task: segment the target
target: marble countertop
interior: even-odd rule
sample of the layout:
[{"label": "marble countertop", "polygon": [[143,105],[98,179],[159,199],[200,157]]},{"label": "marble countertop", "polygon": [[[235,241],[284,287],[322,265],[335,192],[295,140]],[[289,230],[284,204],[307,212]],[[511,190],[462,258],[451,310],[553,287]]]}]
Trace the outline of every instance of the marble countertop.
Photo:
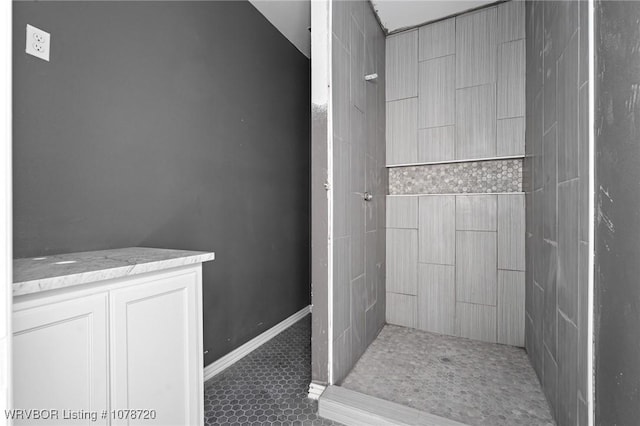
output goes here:
[{"label": "marble countertop", "polygon": [[105,280],[128,276],[214,260],[215,254],[210,252],[191,251],[138,247],[85,252],[30,258],[13,259],[13,295],[17,296]]}]

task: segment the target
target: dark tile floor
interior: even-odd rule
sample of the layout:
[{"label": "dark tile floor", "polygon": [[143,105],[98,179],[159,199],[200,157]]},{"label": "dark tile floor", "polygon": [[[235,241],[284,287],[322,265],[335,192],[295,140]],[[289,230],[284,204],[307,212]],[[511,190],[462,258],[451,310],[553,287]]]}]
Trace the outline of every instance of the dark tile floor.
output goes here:
[{"label": "dark tile floor", "polygon": [[317,417],[317,402],[307,398],[308,387],[311,379],[311,317],[310,314],[221,373],[205,383],[205,425],[337,425],[336,423]]}]

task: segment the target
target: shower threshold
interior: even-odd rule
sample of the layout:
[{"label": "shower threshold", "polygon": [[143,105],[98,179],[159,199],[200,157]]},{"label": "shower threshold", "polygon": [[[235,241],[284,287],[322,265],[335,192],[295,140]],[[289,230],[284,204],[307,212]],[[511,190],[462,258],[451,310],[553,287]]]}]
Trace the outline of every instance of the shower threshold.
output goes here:
[{"label": "shower threshold", "polygon": [[546,399],[524,349],[516,347],[442,335],[398,326],[386,325],[339,387],[329,387],[319,400],[319,415],[349,425],[368,424],[502,426],[548,426],[555,425]]}]

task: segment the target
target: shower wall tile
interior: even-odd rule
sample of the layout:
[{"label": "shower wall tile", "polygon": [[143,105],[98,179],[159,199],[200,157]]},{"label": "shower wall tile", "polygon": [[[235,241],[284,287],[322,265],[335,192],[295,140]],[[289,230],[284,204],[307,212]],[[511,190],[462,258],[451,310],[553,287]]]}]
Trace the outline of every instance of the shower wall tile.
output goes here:
[{"label": "shower wall tile", "polygon": [[543,238],[553,241],[557,241],[557,145],[556,130],[557,126],[554,124],[544,137],[543,155],[542,160],[545,168],[541,171],[543,175],[543,205],[542,209],[544,213],[543,218],[542,234]]},{"label": "shower wall tile", "polygon": [[457,231],[455,240],[456,258],[456,301],[496,306],[497,277],[496,262],[496,232]]},{"label": "shower wall tile", "polygon": [[436,127],[425,129],[419,129],[418,134],[418,162],[431,162],[455,160],[455,126],[445,126],[443,127]]},{"label": "shower wall tile", "polygon": [[417,161],[417,116],[418,112],[417,103],[417,98],[413,98],[405,99],[391,102],[387,102],[386,115],[386,136],[387,146],[386,158],[387,164],[400,164],[413,163]]},{"label": "shower wall tile", "polygon": [[365,16],[367,5],[364,1],[354,1],[351,5],[351,16],[354,21],[355,25],[359,28],[364,32],[365,22]]},{"label": "shower wall tile", "polygon": [[379,74],[378,80],[373,83],[368,83],[363,80],[364,88],[364,98],[365,102],[364,111],[366,117],[365,124],[365,131],[364,135],[366,146],[366,152],[367,158],[373,161],[379,159],[379,151],[384,149],[384,143],[381,144],[379,129],[379,122],[379,109],[384,109],[385,105],[378,105],[378,100],[380,96],[380,73],[376,65],[377,53],[374,45],[370,43],[365,45],[365,61],[363,71],[364,75],[375,73]]},{"label": "shower wall tile", "polygon": [[588,424],[589,410],[588,404],[579,396],[577,399],[577,406],[578,404],[577,413],[577,424]]},{"label": "shower wall tile", "polygon": [[458,336],[478,340],[494,343],[496,342],[496,307],[483,305],[457,302],[456,307],[456,328]]},{"label": "shower wall tile", "polygon": [[351,317],[350,266],[350,241],[349,237],[336,238],[333,245],[334,249],[333,259],[334,263],[333,289],[334,319],[334,336],[342,334],[350,325]]},{"label": "shower wall tile", "polygon": [[[378,275],[378,279],[377,300],[375,306],[377,314],[376,317],[377,321],[377,330],[380,331],[386,322],[386,287],[385,283],[386,269],[386,263],[379,263],[377,266]],[[385,234],[384,232],[380,232],[381,236]]]},{"label": "shower wall tile", "polygon": [[545,38],[543,22],[544,17],[542,3],[525,2],[525,33],[527,44],[527,82],[528,82],[526,91],[527,99],[531,99],[542,86],[544,70],[542,58]]},{"label": "shower wall tile", "polygon": [[333,364],[334,376],[339,377],[345,377],[350,370],[353,363],[352,332],[351,326],[349,328],[335,338],[333,345]]},{"label": "shower wall tile", "polygon": [[497,195],[470,195],[468,196],[456,196],[456,207],[455,211],[456,217],[456,230],[494,231],[497,231]]},{"label": "shower wall tile", "polygon": [[419,61],[423,61],[439,57],[455,54],[456,42],[456,37],[455,33],[456,27],[455,18],[451,18],[432,24],[423,26],[419,28]]},{"label": "shower wall tile", "polygon": [[543,325],[544,343],[553,357],[557,360],[557,318],[558,314],[557,309],[557,274],[558,270],[557,247],[556,243],[549,241],[543,241],[543,247],[537,255],[543,256],[545,260],[547,278],[544,284],[545,293],[544,306],[542,314],[543,318]]},{"label": "shower wall tile", "polygon": [[387,247],[386,260],[386,285],[387,291],[391,292],[415,295],[417,292],[417,270],[418,248],[418,231],[406,229],[387,229],[386,234],[386,243]]},{"label": "shower wall tile", "polygon": [[541,119],[542,113],[541,109],[543,95],[539,92],[533,100],[533,110],[526,124],[526,138],[527,144],[531,146],[532,170],[535,170],[535,173],[532,172],[531,180],[532,184],[532,190],[538,190],[542,188],[543,178],[543,128]]},{"label": "shower wall tile", "polygon": [[533,321],[536,351],[537,354],[536,359],[536,365],[533,366],[536,371],[538,376],[542,379],[543,369],[542,370],[543,354],[543,322],[544,318],[541,314],[544,302],[544,290],[534,280],[533,291],[533,304],[535,313],[532,317]]},{"label": "shower wall tile", "polygon": [[352,193],[357,192],[362,193],[365,186],[365,167],[366,153],[365,128],[365,118],[363,113],[355,106],[351,106],[350,111],[350,137],[349,139],[351,147],[349,178],[350,190]]},{"label": "shower wall tile", "polygon": [[474,159],[494,157],[497,151],[496,140],[496,91],[495,84],[487,84],[483,85],[456,90],[456,159]]},{"label": "shower wall tile", "polygon": [[[380,223],[377,230],[376,243],[377,244],[376,251],[377,256],[376,261],[377,264],[382,264],[386,268],[386,229],[384,223]],[[378,201],[380,204],[381,215],[385,216],[386,205],[385,200],[382,199]],[[380,282],[384,284],[384,279]]]},{"label": "shower wall tile", "polygon": [[417,322],[417,297],[413,295],[399,294],[391,292],[387,292],[386,299],[387,303],[386,307],[387,321],[390,324],[398,325],[412,328],[416,328]]},{"label": "shower wall tile", "polygon": [[419,63],[418,120],[418,128],[425,128],[454,125],[456,120],[455,113],[455,55],[451,55],[425,61]]},{"label": "shower wall tile", "polygon": [[350,40],[350,23],[351,17],[350,10],[350,6],[348,2],[337,2],[333,5],[332,12],[332,30],[334,42],[339,44],[345,48],[348,53],[350,46],[349,47]]},{"label": "shower wall tile", "polygon": [[497,156],[510,156],[525,155],[525,121],[524,117],[514,117],[516,118],[497,119]]},{"label": "shower wall tile", "polygon": [[556,61],[546,61],[544,68],[545,70],[543,78],[544,84],[542,88],[543,98],[542,121],[535,124],[542,127],[543,131],[546,132],[550,129],[553,124],[557,122],[556,100],[558,87],[557,74],[558,70]]},{"label": "shower wall tile", "polygon": [[[380,201],[384,202],[385,198],[386,188],[383,187],[381,175],[387,173],[386,169],[382,166],[377,158],[373,158],[367,155],[365,159],[365,191],[372,195],[373,199],[365,204],[365,228],[366,232],[378,229],[379,221],[381,213],[381,208]],[[385,220],[383,215],[382,220]]]},{"label": "shower wall tile", "polygon": [[[378,323],[378,310],[377,305],[374,304],[373,306],[369,307],[365,313],[365,323],[366,333],[365,337],[367,342],[373,342],[377,336],[379,332]],[[383,323],[387,319],[383,318]]]},{"label": "shower wall tile", "polygon": [[558,154],[557,158],[558,164],[558,181],[563,182],[578,176],[578,153],[579,149],[578,132],[578,97],[579,63],[578,36],[577,32],[571,39],[562,55],[558,61],[558,69],[557,120]]},{"label": "shower wall tile", "polygon": [[535,255],[533,257],[533,281],[539,285],[545,281],[546,277],[546,273],[544,270],[544,257],[542,256],[543,244],[544,240],[541,236],[542,222],[542,204],[540,201],[542,198],[542,190],[538,190],[533,193],[534,202],[533,209],[534,220],[533,245],[533,251]]},{"label": "shower wall tile", "polygon": [[[373,207],[376,211],[376,229],[380,230],[384,230],[386,226],[386,195],[383,193],[379,193],[373,198],[372,202],[374,205]],[[380,186],[386,189],[389,183],[383,183],[381,182]],[[387,175],[387,171],[384,167],[381,173]],[[386,192],[387,191],[383,189]]]},{"label": "shower wall tile", "polygon": [[[385,96],[384,83],[385,40],[374,13],[363,0],[334,3],[333,14],[332,60],[333,104],[333,170],[332,183],[333,213],[333,332],[334,353],[333,378],[339,382],[351,369],[361,354],[384,324],[386,298],[385,291],[386,259],[385,201],[387,189],[386,151],[383,147],[385,136]],[[364,84],[365,71],[379,73],[379,81]],[[362,195],[366,191],[374,195],[372,202],[365,202]],[[417,103],[414,107],[414,126],[417,127]],[[403,132],[399,131],[400,143],[404,141]],[[416,145],[414,136],[413,149]]]},{"label": "shower wall tile", "polygon": [[589,134],[588,99],[589,95],[588,88],[588,82],[580,88],[579,97],[579,153],[580,199],[580,241],[588,241],[589,223]]},{"label": "shower wall tile", "polygon": [[[387,165],[407,165],[417,162],[436,162],[454,159],[469,160],[524,154],[525,45],[523,29],[520,25],[524,18],[524,6],[507,3],[494,7],[490,7],[389,37],[387,41],[391,51],[387,53]],[[413,111],[407,109],[400,111],[398,105],[390,101],[417,97],[417,121],[418,137],[414,132]],[[402,84],[412,88],[401,95],[394,95],[395,75],[400,75],[399,69],[407,70],[406,75],[416,73],[415,92],[413,76],[404,79]],[[508,122],[497,119],[514,118]],[[455,127],[455,133],[451,133],[450,125]],[[414,43],[418,56],[414,58]]]},{"label": "shower wall tile", "polygon": [[525,112],[525,40],[518,40],[501,44],[498,49],[498,58],[499,64],[498,71],[497,94],[497,118],[506,118],[524,116]]},{"label": "shower wall tile", "polygon": [[367,344],[366,339],[365,317],[366,307],[366,298],[362,296],[366,294],[365,275],[360,275],[359,277],[351,281],[350,287],[351,295],[351,326],[353,330],[352,339],[352,345],[353,355],[356,359],[360,357],[366,348]]},{"label": "shower wall tile", "polygon": [[[378,322],[377,315],[378,315],[377,308],[377,304],[373,304],[373,305],[367,308],[365,312],[365,342],[373,342],[377,336],[379,332],[378,325],[377,327]],[[386,318],[383,320],[386,321]]]},{"label": "shower wall tile", "polygon": [[418,229],[418,197],[390,197],[386,197],[387,207],[387,212],[386,216],[387,220],[386,225],[387,228],[401,228]]},{"label": "shower wall tile", "polygon": [[446,264],[453,265],[455,261],[455,196],[424,196],[419,198],[419,213],[418,224],[419,246],[419,262],[426,263]]},{"label": "shower wall tile", "polygon": [[417,328],[428,331],[442,334],[455,335],[455,309],[456,305],[455,290],[455,267],[448,265],[425,264],[421,263],[418,270],[418,284],[417,307],[418,322]]},{"label": "shower wall tile", "polygon": [[513,195],[498,195],[498,268],[503,269],[525,271],[525,253],[524,249],[525,227],[525,202],[523,194],[515,194]]},{"label": "shower wall tile", "polygon": [[589,310],[588,293],[589,289],[588,276],[589,249],[587,242],[579,242],[579,272],[578,291],[579,295],[578,314],[578,387],[579,395],[586,399],[588,396],[588,349],[591,339],[588,330],[588,316]]},{"label": "shower wall tile", "polygon": [[378,247],[377,241],[378,237],[378,232],[382,233],[386,232],[383,230],[375,230],[366,232],[365,237],[365,253],[366,259],[373,260],[365,262],[365,267],[366,303],[367,309],[371,308],[377,301],[377,291],[379,284],[379,266],[377,262],[379,254],[377,253]]},{"label": "shower wall tile", "polygon": [[497,321],[497,343],[519,346],[524,346],[524,323],[525,273],[520,271],[514,271],[498,270],[498,277]]},{"label": "shower wall tile", "polygon": [[[588,54],[580,35],[587,34],[588,21],[582,18],[585,2],[569,1],[526,1],[526,90],[527,95],[526,130],[527,150],[532,155],[531,167],[526,170],[524,180],[533,182],[532,187],[527,189],[530,202],[527,208],[533,218],[525,226],[531,242],[527,252],[527,265],[533,265],[534,291],[527,304],[527,312],[533,320],[525,323],[527,340],[526,349],[537,373],[542,379],[542,385],[558,426],[574,426],[584,424],[585,409],[583,396],[586,392],[588,332],[583,316],[588,308],[584,282],[588,273],[587,234],[580,231],[589,207],[584,204],[588,181],[588,157],[586,153],[585,122],[580,89],[588,87]],[[538,337],[540,320],[542,324],[542,338]]]},{"label": "shower wall tile", "polygon": [[351,279],[354,279],[365,273],[365,234],[364,211],[364,205],[365,203],[359,194],[352,193],[350,196],[350,213],[351,221],[350,225],[351,229],[350,235],[351,241]]},{"label": "shower wall tile", "polygon": [[576,325],[563,315],[560,315],[558,319],[558,340],[563,343],[558,348],[558,395],[562,396],[558,399],[557,414],[558,423],[562,425],[577,425],[577,376],[578,372],[577,365],[578,338]]},{"label": "shower wall tile", "polygon": [[588,76],[589,46],[588,23],[588,16],[589,4],[584,2],[579,5],[579,12],[578,10],[580,48],[579,59],[580,63],[579,65],[580,77],[579,84],[582,85],[588,81]]},{"label": "shower wall tile", "polygon": [[389,101],[413,97],[416,97],[418,93],[418,29],[387,37],[386,42],[386,100]]},{"label": "shower wall tile", "polygon": [[[526,124],[524,75],[525,71],[524,4],[505,3],[465,14],[387,38],[386,159],[388,170],[380,179],[388,184],[387,216],[386,291],[377,294],[377,301],[386,300],[387,322],[492,342],[500,341],[522,346],[524,338],[525,273],[518,263],[524,255],[525,225],[517,221],[519,212],[524,219],[524,201],[520,207],[517,200],[523,199],[523,158],[501,159],[495,157],[524,156]],[[521,211],[500,210],[498,196],[505,197],[506,208],[515,203]],[[539,326],[536,339],[542,341],[541,316],[534,319]],[[512,248],[515,253],[500,253],[498,243]],[[498,271],[499,253],[508,269]],[[417,248],[412,247],[414,234],[417,238]],[[501,218],[512,221],[501,225]],[[537,151],[542,155],[542,143]]]},{"label": "shower wall tile", "polygon": [[[558,395],[558,371],[557,362],[545,346],[543,349],[543,363],[544,371],[542,384],[546,392],[547,399],[549,403],[553,417],[556,418],[557,416],[556,412]],[[580,424],[586,424],[585,422]]]},{"label": "shower wall tile", "polygon": [[578,286],[578,272],[579,225],[578,221],[579,213],[578,195],[579,187],[579,181],[575,179],[558,185],[558,280],[557,284],[558,300],[558,306],[571,321],[577,322]]},{"label": "shower wall tile", "polygon": [[502,43],[514,40],[525,39],[525,2],[516,0],[499,4],[497,8],[498,20],[498,42]]},{"label": "shower wall tile", "polygon": [[350,66],[351,94],[351,103],[361,111],[364,112],[365,108],[365,87],[364,70],[365,48],[364,35],[361,29],[352,17],[353,22],[351,26],[350,35],[351,39],[350,52],[351,68]]},{"label": "shower wall tile", "polygon": [[[388,198],[389,225],[404,226],[415,226],[413,212],[418,211],[416,228],[387,228],[388,242],[387,265],[391,270],[414,271],[414,261],[417,266],[417,280],[416,293],[410,288],[391,287],[393,280],[389,274],[387,278],[387,291],[407,296],[416,296],[416,327],[427,331],[457,335],[461,326],[468,335],[476,336],[488,333],[493,336],[490,341],[495,341],[499,336],[502,343],[520,346],[524,345],[524,272],[497,270],[498,210],[498,195],[484,194],[470,195],[456,195],[394,196]],[[495,307],[495,317],[492,322],[484,322],[480,325],[469,325],[459,318],[455,305],[460,303],[468,303]],[[405,236],[417,231],[418,239],[418,250],[410,249],[410,253],[390,254],[397,244],[391,234],[395,231],[405,232]],[[452,253],[448,258],[430,258],[427,256],[440,256],[448,251]],[[402,278],[403,283],[412,282],[412,278]],[[501,196],[523,198],[521,194]],[[396,297],[396,301],[414,301]],[[400,236],[400,241],[412,238]],[[483,329],[488,325],[493,331]],[[407,266],[396,266],[401,262]],[[459,230],[468,228],[480,230]]]},{"label": "shower wall tile", "polygon": [[456,22],[456,87],[461,88],[496,82],[497,50],[497,11],[496,7],[492,7],[457,17]]},{"label": "shower wall tile", "polygon": [[521,192],[523,188],[522,175],[522,159],[511,159],[507,160],[496,160],[401,167],[389,168],[389,193],[393,195],[413,194],[502,193]]},{"label": "shower wall tile", "polygon": [[551,38],[554,43],[550,52],[551,56],[549,60],[553,59],[557,61],[568,45],[571,37],[576,31],[579,25],[578,13],[579,9],[579,2],[552,1],[549,6],[544,8],[546,21],[550,24],[548,31]]},{"label": "shower wall tile", "polygon": [[351,146],[346,140],[342,140],[338,138],[334,138],[333,150],[334,176],[334,207],[334,237],[341,237],[349,234],[350,226],[349,204],[350,200],[350,175],[349,177],[350,166]]},{"label": "shower wall tile", "polygon": [[345,141],[349,141],[350,129],[349,122],[350,100],[349,96],[350,92],[350,60],[348,51],[340,44],[334,35],[334,47],[332,50],[332,78],[333,88],[332,92],[334,109],[341,112],[339,114],[335,114],[333,122],[333,135]]}]

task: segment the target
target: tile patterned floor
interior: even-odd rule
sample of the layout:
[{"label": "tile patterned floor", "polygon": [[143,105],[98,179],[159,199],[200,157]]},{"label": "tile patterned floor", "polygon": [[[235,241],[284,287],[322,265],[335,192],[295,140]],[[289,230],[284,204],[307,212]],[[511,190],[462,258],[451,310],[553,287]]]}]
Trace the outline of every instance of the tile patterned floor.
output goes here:
[{"label": "tile patterned floor", "polygon": [[523,349],[460,338],[440,335],[387,324],[341,385],[347,388],[471,425],[512,426],[521,425],[525,426],[554,425],[547,402],[542,392],[536,376]]},{"label": "tile patterned floor", "polygon": [[308,388],[311,378],[311,321],[310,314],[226,370],[205,383],[205,425],[325,425],[329,426],[338,424],[317,416],[317,402],[307,399]]}]

